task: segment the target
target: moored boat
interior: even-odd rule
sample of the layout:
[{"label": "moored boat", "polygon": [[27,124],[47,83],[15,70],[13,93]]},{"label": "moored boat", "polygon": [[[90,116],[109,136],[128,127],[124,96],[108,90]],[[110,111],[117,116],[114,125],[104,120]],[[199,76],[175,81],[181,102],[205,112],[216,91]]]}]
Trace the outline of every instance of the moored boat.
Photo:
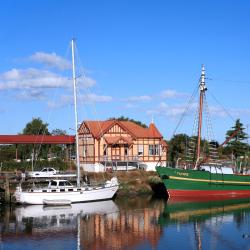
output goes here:
[{"label": "moored boat", "polygon": [[77,104],[76,82],[75,65],[75,44],[73,39],[71,43],[72,47],[72,67],[73,75],[74,97],[75,120],[76,142],[77,183],[76,187],[69,182],[70,181],[64,180],[51,180],[48,186],[41,188],[32,188],[27,190],[23,190],[21,186],[22,185],[18,186],[14,194],[17,203],[28,204],[65,203],[69,204],[71,203],[84,202],[105,200],[113,198],[119,187],[118,179],[114,177],[110,180],[106,181],[103,185],[95,186],[86,185],[81,185],[80,180],[80,171],[79,148],[78,123]]},{"label": "moored boat", "polygon": [[[195,157],[196,161],[192,164],[185,164],[183,168],[174,168],[159,166],[156,167],[156,171],[162,180],[166,188],[169,197],[188,197],[199,198],[201,197],[209,199],[209,197],[250,197],[250,175],[244,175],[235,171],[235,169],[228,165],[224,165],[218,162],[210,162],[205,157],[201,155],[201,142],[202,120],[203,102],[207,88],[205,84],[205,69],[203,65],[202,72],[199,84],[200,95],[198,116],[197,137]],[[189,169],[191,165],[193,169]]]},{"label": "moored boat", "polygon": [[169,197],[181,196],[197,198],[203,197],[209,199],[209,197],[219,196],[220,197],[226,196],[231,197],[250,197],[250,175],[234,174],[225,174],[221,171],[218,165],[218,173],[211,173],[210,171],[206,171],[193,169],[181,169],[165,167],[156,167],[156,171],[161,178],[167,190]]},{"label": "moored boat", "polygon": [[116,177],[112,177],[111,181],[106,181],[105,185],[93,186],[79,186],[79,187],[72,185],[69,181],[65,180],[51,180],[47,187],[41,188],[32,188],[27,190],[23,190],[18,187],[15,193],[15,196],[17,203],[26,204],[34,204],[57,205],[65,205],[73,203],[82,202],[86,202],[103,200],[112,199],[118,189],[118,182]]}]

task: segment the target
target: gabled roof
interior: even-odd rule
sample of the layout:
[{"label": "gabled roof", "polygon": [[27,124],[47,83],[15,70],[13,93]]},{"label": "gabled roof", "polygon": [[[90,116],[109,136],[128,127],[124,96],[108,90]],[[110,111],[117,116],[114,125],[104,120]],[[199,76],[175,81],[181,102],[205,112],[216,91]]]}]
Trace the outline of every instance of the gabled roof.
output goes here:
[{"label": "gabled roof", "polygon": [[133,144],[132,138],[131,137],[119,136],[106,136],[104,137],[106,142],[108,143],[106,144],[112,144],[110,145],[117,144],[129,144],[129,145]]},{"label": "gabled roof", "polygon": [[79,129],[79,133],[82,133],[83,128],[84,124],[90,132],[92,134],[94,138],[99,138],[102,134],[103,136],[103,132],[107,130],[113,123],[113,121],[109,120],[107,121],[84,121],[81,125]]},{"label": "gabled roof", "polygon": [[83,129],[82,129],[84,125],[88,128],[90,132],[95,138],[99,138],[103,135],[111,128],[115,125],[117,124],[118,125],[124,130],[132,136],[132,138],[150,138],[154,139],[155,138],[159,139],[163,138],[163,137],[159,131],[153,123],[150,124],[149,128],[144,128],[133,122],[129,121],[108,120],[106,121],[84,121],[81,125],[79,129],[79,133],[82,133]]}]

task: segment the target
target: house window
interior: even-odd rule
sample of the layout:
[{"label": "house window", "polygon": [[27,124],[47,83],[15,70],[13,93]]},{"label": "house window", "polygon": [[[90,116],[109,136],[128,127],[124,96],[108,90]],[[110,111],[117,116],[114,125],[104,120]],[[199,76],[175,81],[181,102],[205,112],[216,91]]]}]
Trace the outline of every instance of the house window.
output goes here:
[{"label": "house window", "polygon": [[83,157],[85,158],[87,154],[87,148],[84,144],[83,149]]},{"label": "house window", "polygon": [[124,148],[124,155],[127,156],[128,156],[128,148],[127,144]]},{"label": "house window", "polygon": [[160,149],[159,145],[155,145],[155,155],[160,155]]},{"label": "house window", "polygon": [[151,156],[155,155],[159,155],[160,151],[160,149],[159,145],[149,145],[149,155]]},{"label": "house window", "polygon": [[105,144],[102,146],[104,147],[103,151],[103,155],[106,156],[107,154],[107,145]]},{"label": "house window", "polygon": [[138,145],[138,156],[144,155],[143,154],[144,146],[142,145]]}]

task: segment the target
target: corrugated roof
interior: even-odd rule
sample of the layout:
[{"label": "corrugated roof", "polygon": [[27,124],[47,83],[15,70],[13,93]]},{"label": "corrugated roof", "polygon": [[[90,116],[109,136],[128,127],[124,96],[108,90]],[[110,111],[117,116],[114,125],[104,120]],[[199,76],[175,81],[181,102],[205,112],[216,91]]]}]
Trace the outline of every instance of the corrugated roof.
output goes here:
[{"label": "corrugated roof", "polygon": [[80,133],[84,132],[83,131],[82,129],[84,124],[89,130],[92,135],[96,138],[98,138],[105,134],[106,132],[116,124],[117,124],[123,129],[129,133],[132,137],[139,138],[159,138],[157,139],[163,138],[163,137],[159,131],[153,123],[150,124],[149,128],[144,128],[133,122],[129,121],[108,120],[106,121],[84,121],[80,127],[79,132]]}]

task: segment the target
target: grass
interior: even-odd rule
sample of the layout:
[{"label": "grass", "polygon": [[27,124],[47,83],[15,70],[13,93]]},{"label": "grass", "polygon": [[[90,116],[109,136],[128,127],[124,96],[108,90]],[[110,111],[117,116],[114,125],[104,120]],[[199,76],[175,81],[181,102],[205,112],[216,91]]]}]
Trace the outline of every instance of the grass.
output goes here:
[{"label": "grass", "polygon": [[131,171],[119,171],[111,173],[87,173],[87,174],[92,182],[102,182],[115,176],[117,177],[120,184],[120,189],[119,187],[118,195],[124,196],[128,195],[145,194],[151,194],[153,193],[152,189],[150,185],[150,181],[155,180],[158,178],[156,172],[148,172],[141,170],[135,170]]}]

